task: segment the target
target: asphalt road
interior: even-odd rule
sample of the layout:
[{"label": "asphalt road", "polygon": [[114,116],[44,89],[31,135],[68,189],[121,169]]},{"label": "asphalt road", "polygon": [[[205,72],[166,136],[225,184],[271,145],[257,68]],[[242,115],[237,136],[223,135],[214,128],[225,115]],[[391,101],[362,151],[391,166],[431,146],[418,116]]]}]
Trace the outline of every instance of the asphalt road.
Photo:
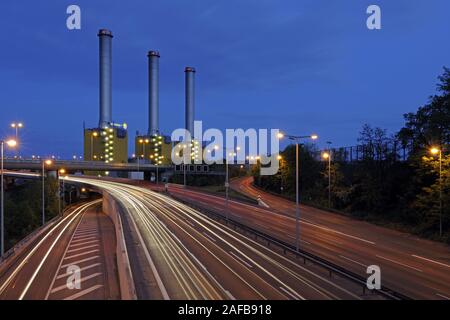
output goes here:
[{"label": "asphalt road", "polygon": [[[450,250],[446,245],[418,238],[414,236],[353,219],[337,214],[301,205],[300,240],[300,245],[303,249],[354,272],[367,276],[366,269],[369,265],[380,265],[382,284],[415,299],[450,299]],[[295,203],[267,193],[253,187],[249,178],[233,180],[231,186],[237,190],[255,198],[259,195],[264,205],[256,206],[236,201],[229,201],[228,212],[231,218],[287,242],[295,244]],[[182,188],[181,186],[169,185],[169,192],[177,197],[191,201],[196,204],[225,215],[225,202],[222,197]]]},{"label": "asphalt road", "polygon": [[[140,187],[122,183],[95,179],[76,177],[68,177],[70,181],[87,184],[106,191],[118,201],[132,219],[147,254],[148,264],[152,266],[160,294],[165,299],[348,299],[363,299],[361,287],[347,282],[343,279],[329,278],[324,270],[319,271],[292,260],[252,240],[197,211],[165,195]],[[134,279],[139,278],[139,274],[133,274]],[[135,261],[131,260],[132,268]]]},{"label": "asphalt road", "polygon": [[[25,250],[11,259],[6,260],[0,267],[0,299],[21,300],[65,299],[69,300],[82,299],[120,299],[115,263],[115,236],[112,223],[108,217],[99,211],[100,200],[95,200],[75,207],[65,214],[64,218],[55,222],[50,228],[34,241],[26,246]],[[74,279],[75,289],[69,289],[65,283],[72,273],[66,268],[75,266],[80,268],[80,280]]]}]

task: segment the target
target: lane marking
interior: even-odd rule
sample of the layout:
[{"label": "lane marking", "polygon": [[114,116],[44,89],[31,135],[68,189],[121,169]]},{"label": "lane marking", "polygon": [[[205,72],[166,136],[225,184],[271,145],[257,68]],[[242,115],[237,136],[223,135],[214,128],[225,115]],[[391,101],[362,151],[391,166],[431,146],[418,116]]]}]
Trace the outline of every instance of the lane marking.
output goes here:
[{"label": "lane marking", "polygon": [[249,268],[253,268],[253,266],[249,264],[249,263],[245,261],[234,253],[235,252],[229,251],[230,254],[242,263]]},{"label": "lane marking", "polygon": [[[77,280],[75,281],[74,282],[75,286],[76,284],[80,284],[81,285],[83,281],[87,281],[88,280],[99,276],[103,274],[99,272],[100,273],[95,273]],[[64,284],[51,290],[51,293],[55,293],[62,290],[67,289],[68,289],[67,284]]]},{"label": "lane marking", "polygon": [[344,259],[352,262],[359,265],[364,267],[367,268],[367,265],[366,265],[355,260],[349,258],[342,255],[340,255],[338,256]]},{"label": "lane marking", "polygon": [[72,249],[67,251],[67,253],[75,252],[78,251],[83,250],[94,247],[99,246],[99,244],[92,244],[94,245],[90,245],[83,247]]},{"label": "lane marking", "polygon": [[84,262],[89,261],[94,259],[99,258],[98,254],[97,256],[95,256],[87,258],[80,260],[65,264],[60,267],[62,269],[72,265],[77,265]]},{"label": "lane marking", "polygon": [[436,295],[443,298],[447,300],[450,300],[450,298],[446,296],[439,293],[436,293]]},{"label": "lane marking", "polygon": [[423,272],[422,270],[408,265],[402,263],[388,258],[382,256],[376,255],[376,257],[392,262],[405,267],[415,270],[419,272]]},{"label": "lane marking", "polygon": [[96,231],[79,232],[76,232],[75,235],[75,237],[85,236],[88,235],[97,234],[98,232],[98,230],[94,230]]},{"label": "lane marking", "polygon": [[308,222],[308,221],[304,219],[300,219],[301,222],[305,224],[308,224],[317,228],[319,228],[325,230],[341,235],[354,239],[367,243],[374,245],[376,244],[375,242],[371,241],[355,236],[344,233],[327,227],[321,226],[311,222]]},{"label": "lane marking", "polygon": [[450,265],[448,265],[444,263],[433,260],[423,257],[416,255],[411,255],[414,257],[419,259],[426,260],[426,261],[434,263],[445,267],[450,268]]},{"label": "lane marking", "polygon": [[84,290],[66,298],[63,299],[65,300],[74,300],[79,298],[102,287],[104,286],[102,285],[96,285],[92,287]]},{"label": "lane marking", "polygon": [[[94,263],[94,264],[81,268],[80,267],[80,271],[84,271],[101,265],[101,263]],[[68,276],[72,274],[70,273],[63,273],[65,274],[58,275],[56,279],[60,279]]]},{"label": "lane marking", "polygon": [[101,250],[97,249],[94,249],[96,250],[92,250],[85,252],[81,253],[70,256],[65,257],[64,260],[67,260],[77,257],[84,255],[90,254],[95,252],[99,252]]}]

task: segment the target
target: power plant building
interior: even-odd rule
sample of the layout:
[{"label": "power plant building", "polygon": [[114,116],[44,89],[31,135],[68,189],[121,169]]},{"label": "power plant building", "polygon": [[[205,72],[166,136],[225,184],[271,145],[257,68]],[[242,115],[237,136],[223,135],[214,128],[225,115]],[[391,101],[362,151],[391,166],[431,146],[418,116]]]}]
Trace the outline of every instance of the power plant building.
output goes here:
[{"label": "power plant building", "polygon": [[88,161],[101,161],[107,163],[124,163],[128,162],[128,134],[126,124],[122,124],[114,123],[112,119],[112,40],[113,36],[111,31],[102,28],[98,33],[99,41],[99,121],[98,127],[92,128],[84,128],[84,159]]}]

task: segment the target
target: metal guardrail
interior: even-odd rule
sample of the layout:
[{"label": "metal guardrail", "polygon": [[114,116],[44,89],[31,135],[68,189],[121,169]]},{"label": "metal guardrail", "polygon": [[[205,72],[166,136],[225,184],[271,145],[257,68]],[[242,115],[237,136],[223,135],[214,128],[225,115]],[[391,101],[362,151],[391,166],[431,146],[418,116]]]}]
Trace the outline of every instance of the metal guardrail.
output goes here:
[{"label": "metal guardrail", "polygon": [[284,254],[290,253],[298,258],[299,257],[303,258],[304,262],[308,261],[325,269],[329,272],[330,278],[333,273],[341,276],[357,284],[362,286],[364,292],[368,290],[391,300],[411,300],[411,298],[387,287],[383,286],[378,290],[369,290],[366,286],[366,279],[362,276],[337,265],[309,252],[302,250],[296,251],[295,246],[278,239],[253,228],[231,219],[226,219],[223,215],[212,210],[192,203],[171,194],[169,195],[176,200],[189,205],[194,208],[207,214],[220,221],[220,220],[224,221],[226,225],[230,224],[244,231],[255,235],[255,240],[261,239],[267,241],[269,248],[271,243],[282,249]]}]

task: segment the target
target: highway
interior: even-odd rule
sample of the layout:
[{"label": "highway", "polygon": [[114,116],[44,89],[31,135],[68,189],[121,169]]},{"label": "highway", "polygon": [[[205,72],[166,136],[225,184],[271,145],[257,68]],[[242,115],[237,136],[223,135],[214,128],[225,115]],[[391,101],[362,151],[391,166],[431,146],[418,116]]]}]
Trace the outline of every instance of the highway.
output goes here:
[{"label": "highway", "polygon": [[[106,192],[122,205],[125,214],[131,217],[150,266],[159,292],[158,296],[164,299],[293,299],[297,300],[310,299],[363,299],[361,287],[342,279],[328,278],[327,273],[302,264],[274,251],[193,209],[165,195],[137,186],[105,180],[71,176],[66,178],[66,182],[81,183]],[[133,274],[133,279],[138,279],[140,274]],[[134,261],[130,259],[132,269]]]},{"label": "highway", "polygon": [[[99,211],[99,204],[101,200],[95,200],[77,206],[66,212],[64,218],[57,220],[50,226],[24,247],[22,251],[4,261],[0,266],[0,300],[37,300],[51,299],[64,300],[87,299],[120,299],[118,281],[115,270],[115,239],[113,226],[108,217]],[[69,289],[66,283],[70,275],[68,267],[76,266],[80,268],[80,279],[73,283],[79,285],[79,289]]]},{"label": "highway", "polygon": [[[366,276],[366,267],[373,264],[381,266],[382,284],[394,290],[416,299],[450,299],[450,249],[443,244],[422,239],[408,234],[377,226],[366,222],[355,220],[345,216],[301,205],[300,239],[301,248],[358,274]],[[232,200],[229,201],[228,211],[230,218],[277,238],[283,241],[294,244],[295,240],[295,203],[261,191],[253,187],[250,178],[233,180],[231,186],[237,190],[255,198],[259,195],[267,207],[252,205]],[[225,200],[219,196],[183,188],[181,186],[169,185],[169,193],[180,199],[184,199],[196,205],[225,215]]]}]

